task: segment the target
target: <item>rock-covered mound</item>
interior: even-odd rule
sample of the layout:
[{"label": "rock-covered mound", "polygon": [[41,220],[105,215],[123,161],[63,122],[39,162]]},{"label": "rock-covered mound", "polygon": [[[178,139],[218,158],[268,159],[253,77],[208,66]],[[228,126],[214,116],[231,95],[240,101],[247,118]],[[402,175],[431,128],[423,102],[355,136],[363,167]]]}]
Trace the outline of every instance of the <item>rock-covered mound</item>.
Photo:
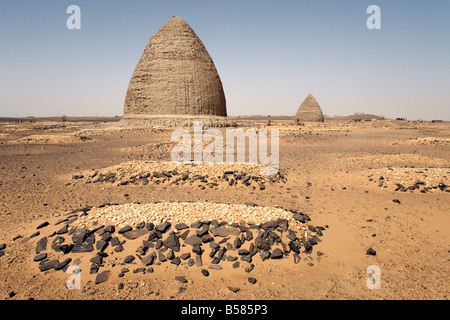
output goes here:
[{"label": "rock-covered mound", "polygon": [[192,126],[194,120],[202,120],[205,127],[214,126],[218,127],[231,125],[227,119],[226,102],[221,81],[212,59],[200,39],[187,23],[181,17],[173,17],[156,32],[150,39],[136,67],[129,84],[124,105],[124,116],[120,123],[130,125],[175,126]]},{"label": "rock-covered mound", "polygon": [[187,185],[194,185],[202,189],[209,188],[216,188],[242,186],[249,187],[260,190],[266,189],[266,185],[270,185],[282,183],[286,183],[287,177],[279,171],[271,175],[262,175],[260,170],[265,168],[260,165],[247,163],[242,164],[236,163],[224,163],[220,164],[200,163],[184,163],[168,161],[131,161],[125,163],[85,173],[76,174],[71,177],[73,181],[88,183],[111,183],[118,186],[131,185],[170,185],[174,186]]},{"label": "rock-covered mound", "polygon": [[[260,207],[254,204],[238,205],[234,208],[227,209],[225,204],[203,203],[167,203],[159,207],[155,203],[131,207],[102,205],[98,207],[89,207],[63,214],[58,221],[41,223],[29,238],[35,240],[35,255],[29,258],[39,270],[45,274],[64,271],[75,264],[85,279],[92,279],[97,285],[113,277],[117,280],[124,277],[129,273],[145,275],[158,272],[168,265],[208,276],[210,272],[218,272],[223,269],[233,270],[242,267],[249,273],[260,264],[267,260],[293,259],[294,263],[299,264],[302,255],[306,264],[313,266],[309,256],[322,241],[323,233],[327,227],[313,225],[309,216],[294,210]],[[152,214],[148,214],[150,205],[154,205]],[[317,250],[318,262],[323,253]],[[140,223],[135,223],[135,218],[141,216]],[[181,206],[186,211],[179,215]],[[257,280],[253,278],[248,281],[253,284]],[[108,211],[114,215],[107,216]]]}]

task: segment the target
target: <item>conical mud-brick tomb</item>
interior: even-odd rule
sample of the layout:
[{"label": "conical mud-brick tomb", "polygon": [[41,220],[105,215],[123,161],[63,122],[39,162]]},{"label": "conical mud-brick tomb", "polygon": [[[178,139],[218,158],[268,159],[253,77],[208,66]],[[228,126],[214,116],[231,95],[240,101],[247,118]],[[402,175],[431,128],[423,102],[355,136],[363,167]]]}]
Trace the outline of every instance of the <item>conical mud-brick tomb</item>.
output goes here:
[{"label": "conical mud-brick tomb", "polygon": [[300,106],[295,116],[296,121],[300,123],[309,122],[324,122],[324,117],[320,106],[311,93],[309,94]]},{"label": "conical mud-brick tomb", "polygon": [[196,34],[186,22],[179,17],[173,17],[158,30],[150,39],[135,69],[129,84],[124,105],[124,116],[121,123],[132,125],[159,126],[192,126],[194,120],[201,120],[205,126],[226,126],[230,124],[227,118],[226,101],[221,81],[212,59],[201,41]]}]

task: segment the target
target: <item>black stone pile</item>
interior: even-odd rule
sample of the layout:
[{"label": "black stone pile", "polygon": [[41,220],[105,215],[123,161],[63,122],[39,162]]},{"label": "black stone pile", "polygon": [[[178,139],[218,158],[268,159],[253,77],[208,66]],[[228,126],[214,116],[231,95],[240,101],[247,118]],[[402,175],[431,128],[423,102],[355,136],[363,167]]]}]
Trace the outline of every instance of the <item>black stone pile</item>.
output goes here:
[{"label": "black stone pile", "polygon": [[[151,173],[147,172],[138,174],[125,178],[125,172],[118,174],[114,172],[102,173],[96,172],[85,180],[85,184],[105,182],[115,184],[118,186],[131,185],[158,185],[162,184],[171,185],[181,185],[199,183],[198,187],[202,189],[219,187],[219,183],[226,183],[229,187],[238,186],[244,186],[262,190],[266,189],[266,184],[286,183],[287,179],[279,170],[275,175],[267,176],[261,176],[251,175],[241,171],[226,171],[222,174],[218,176],[212,177],[207,174],[193,174],[188,171],[182,172],[175,170],[163,170],[160,172],[155,171]],[[78,180],[84,178],[84,175],[74,175],[71,179]]]},{"label": "black stone pile", "polygon": [[[205,276],[210,275],[207,269],[220,270],[228,264],[233,268],[244,267],[246,272],[251,272],[256,264],[269,260],[286,259],[292,256],[295,263],[300,263],[302,254],[308,255],[312,253],[315,246],[319,244],[324,231],[329,226],[312,226],[308,215],[292,210],[293,217],[299,224],[291,224],[285,219],[272,220],[261,224],[240,224],[214,220],[198,221],[191,224],[179,223],[173,226],[169,221],[158,225],[142,222],[134,228],[128,225],[119,229],[112,225],[99,225],[92,229],[69,227],[81,215],[88,215],[90,207],[68,214],[51,226],[46,222],[37,227],[42,231],[46,229],[55,229],[47,236],[36,238],[36,254],[33,259],[38,265],[39,270],[44,273],[53,270],[65,272],[71,264],[80,264],[82,258],[89,261],[89,274],[96,274],[96,284],[106,281],[113,268],[120,268],[119,277],[125,277],[129,272],[146,274],[157,272],[158,266],[166,264],[177,266],[184,265],[195,268]],[[305,263],[313,259],[305,259]]]}]

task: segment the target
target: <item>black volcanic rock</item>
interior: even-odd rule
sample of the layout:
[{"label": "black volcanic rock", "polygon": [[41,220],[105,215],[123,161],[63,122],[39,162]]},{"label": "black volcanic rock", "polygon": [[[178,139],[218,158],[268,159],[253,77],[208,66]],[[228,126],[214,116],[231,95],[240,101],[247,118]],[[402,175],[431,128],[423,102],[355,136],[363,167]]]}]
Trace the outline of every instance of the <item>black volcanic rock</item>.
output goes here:
[{"label": "black volcanic rock", "polygon": [[298,238],[297,237],[294,231],[293,231],[289,229],[288,231],[288,235],[286,237],[291,240],[294,241]]},{"label": "black volcanic rock", "polygon": [[142,263],[146,266],[152,265],[156,259],[156,255],[153,251],[152,253],[142,259]]},{"label": "black volcanic rock", "polygon": [[278,248],[277,248],[273,250],[271,254],[271,259],[279,259],[283,257],[283,252]]},{"label": "black volcanic rock", "polygon": [[154,230],[152,230],[149,235],[147,240],[150,241],[152,241],[156,239],[161,239],[162,237],[162,236],[161,232]]},{"label": "black volcanic rock", "polygon": [[105,250],[108,245],[109,244],[105,241],[101,240],[96,243],[96,249],[99,251],[101,251]]},{"label": "black volcanic rock", "polygon": [[116,246],[120,244],[120,241],[118,237],[113,237],[115,238],[112,238],[110,242],[111,246]]},{"label": "black volcanic rock", "polygon": [[95,242],[95,236],[94,234],[90,234],[85,238],[85,242],[87,243],[94,244]]},{"label": "black volcanic rock", "polygon": [[271,246],[269,241],[264,239],[263,238],[258,236],[259,237],[255,238],[255,244],[258,249],[264,251],[270,250]]},{"label": "black volcanic rock", "polygon": [[63,242],[64,244],[65,238],[61,236],[56,236],[53,240],[51,244],[51,248],[56,251],[58,252],[59,250],[59,248],[58,248]]},{"label": "black volcanic rock", "polygon": [[56,230],[56,234],[64,234],[68,232],[68,225],[64,225],[62,228],[57,231]]},{"label": "black volcanic rock", "polygon": [[206,269],[202,269],[201,272],[203,275],[207,277],[208,275],[209,277],[209,273]]},{"label": "black volcanic rock", "polygon": [[198,255],[202,255],[203,254],[203,250],[200,245],[197,244],[193,246],[192,251]]},{"label": "black volcanic rock", "polygon": [[67,266],[72,260],[71,258],[68,258],[64,260],[65,261],[60,262],[54,266],[55,271],[56,270],[60,270]]},{"label": "black volcanic rock", "polygon": [[96,255],[96,256],[90,259],[90,263],[91,262],[99,266],[102,265],[103,261],[102,257],[98,255]]},{"label": "black volcanic rock", "polygon": [[128,232],[132,230],[132,227],[128,225],[118,230],[119,235],[120,234],[124,234],[122,233]]},{"label": "black volcanic rock", "polygon": [[186,277],[180,276],[176,276],[175,279],[176,280],[180,282],[181,283],[185,283],[189,282],[184,278]]},{"label": "black volcanic rock", "polygon": [[195,235],[191,235],[191,236],[187,238],[184,242],[186,244],[193,245],[191,246],[199,245],[201,244],[201,240]]},{"label": "black volcanic rock", "polygon": [[219,249],[217,257],[220,259],[222,259],[224,255],[227,250],[225,247],[221,247],[223,248]]},{"label": "black volcanic rock", "polygon": [[95,284],[99,284],[107,281],[108,280],[109,272],[110,271],[104,271],[97,275],[97,276],[95,280]]},{"label": "black volcanic rock", "polygon": [[45,227],[49,225],[50,224],[46,221],[38,225],[36,229],[40,229]]},{"label": "black volcanic rock", "polygon": [[240,248],[242,243],[240,238],[238,237],[236,237],[233,244],[236,249],[239,249]]},{"label": "black volcanic rock", "polygon": [[182,240],[186,240],[187,237],[190,232],[191,231],[187,230],[183,232],[180,236],[180,237]]},{"label": "black volcanic rock", "polygon": [[294,219],[302,223],[307,223],[305,222],[310,221],[310,217],[308,215],[301,213],[295,213],[293,216]]},{"label": "black volcanic rock", "polygon": [[64,244],[62,245],[61,245],[54,250],[57,252],[64,252],[62,253],[67,254],[71,252],[74,246],[73,244],[68,245]]},{"label": "black volcanic rock", "polygon": [[246,249],[239,249],[238,252],[239,255],[249,255],[250,252]]},{"label": "black volcanic rock", "polygon": [[246,241],[250,241],[253,240],[253,235],[252,231],[248,230],[245,230],[245,239]]},{"label": "black volcanic rock", "polygon": [[142,236],[147,234],[148,232],[146,229],[142,228],[138,229],[137,229],[124,232],[123,235],[126,239],[133,240],[138,238]]},{"label": "black volcanic rock", "polygon": [[47,248],[47,237],[42,237],[36,244],[36,254],[38,254],[42,251],[45,251]]},{"label": "black volcanic rock", "polygon": [[203,235],[200,238],[200,239],[202,242],[203,243],[207,243],[213,240],[213,237],[207,233]]},{"label": "black volcanic rock", "polygon": [[218,226],[220,227],[215,227],[210,229],[209,231],[214,235],[212,236],[228,237],[233,235],[234,236],[239,236],[241,232],[240,231],[239,229],[233,228],[229,228],[225,226]]},{"label": "black volcanic rock", "polygon": [[33,261],[38,262],[46,258],[47,258],[47,254],[46,253],[42,253],[37,255],[36,255],[33,260]]},{"label": "black volcanic rock", "polygon": [[175,255],[173,250],[171,250],[167,253],[166,257],[167,259],[172,260],[175,258]]},{"label": "black volcanic rock", "polygon": [[72,235],[72,239],[73,243],[78,244],[82,244],[85,240],[89,234],[88,230],[83,228],[79,229],[77,229]]},{"label": "black volcanic rock", "polygon": [[72,253],[92,252],[94,249],[93,245],[91,244],[75,244],[72,249]]},{"label": "black volcanic rock", "polygon": [[158,231],[162,233],[164,233],[171,227],[171,223],[169,222],[165,222],[155,227],[155,230]]},{"label": "black volcanic rock", "polygon": [[180,257],[182,260],[186,260],[190,258],[191,256],[191,254],[189,253],[183,253],[185,254],[181,254]]},{"label": "black volcanic rock", "polygon": [[298,254],[300,253],[300,248],[299,244],[295,243],[297,242],[292,241],[291,240],[288,244],[292,251],[293,251]]},{"label": "black volcanic rock", "polygon": [[106,227],[105,225],[104,231],[110,233],[114,233],[115,231],[115,227],[112,225],[107,225]]},{"label": "black volcanic rock", "polygon": [[304,244],[305,250],[307,253],[311,252],[312,250],[312,246],[309,241],[306,241],[302,244]]},{"label": "black volcanic rock", "polygon": [[262,260],[263,261],[264,261],[270,258],[271,253],[268,251],[262,251],[260,255]]},{"label": "black volcanic rock", "polygon": [[169,248],[175,251],[175,252],[179,252],[180,250],[180,245],[179,238],[175,233],[171,232],[170,234],[164,242],[164,246]]},{"label": "black volcanic rock", "polygon": [[192,228],[197,229],[201,227],[202,226],[202,222],[201,221],[197,221],[193,223],[189,226]]},{"label": "black volcanic rock", "polygon": [[158,258],[160,262],[164,262],[168,260],[167,259],[165,255],[163,253],[159,252],[158,254]]},{"label": "black volcanic rock", "polygon": [[135,228],[140,229],[145,227],[145,223],[146,222],[142,221],[135,226],[137,227]]},{"label": "black volcanic rock", "polygon": [[240,289],[240,288],[228,286],[227,288],[231,291],[235,293],[236,293],[241,290]]},{"label": "black volcanic rock", "polygon": [[252,257],[258,253],[258,250],[254,244],[255,243],[251,243],[249,247],[249,256]]},{"label": "black volcanic rock", "polygon": [[92,263],[90,267],[90,274],[94,274],[98,273],[99,269],[99,268],[96,264]]},{"label": "black volcanic rock", "polygon": [[189,226],[184,223],[180,223],[176,225],[175,224],[175,228],[178,230],[181,230],[189,228]]},{"label": "black volcanic rock", "polygon": [[272,220],[262,224],[261,227],[262,229],[266,230],[270,229],[274,229],[274,228],[278,227],[278,223],[275,221]]},{"label": "black volcanic rock", "polygon": [[39,266],[39,270],[42,272],[47,271],[54,268],[60,262],[57,260],[51,260]]},{"label": "black volcanic rock", "polygon": [[181,261],[180,257],[174,257],[176,258],[172,259],[171,263],[177,266],[181,263]]}]

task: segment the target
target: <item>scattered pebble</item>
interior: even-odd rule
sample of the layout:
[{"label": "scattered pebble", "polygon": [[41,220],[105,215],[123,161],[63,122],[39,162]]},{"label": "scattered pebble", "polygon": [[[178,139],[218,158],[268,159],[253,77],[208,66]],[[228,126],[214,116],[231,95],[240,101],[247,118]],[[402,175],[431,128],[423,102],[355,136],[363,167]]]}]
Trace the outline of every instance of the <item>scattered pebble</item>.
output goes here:
[{"label": "scattered pebble", "polygon": [[241,290],[240,289],[240,288],[228,286],[227,288],[231,291],[235,293],[236,293]]},{"label": "scattered pebble", "polygon": [[201,272],[204,276],[208,277],[209,276],[209,272],[205,269],[202,269]]},{"label": "scattered pebble", "polygon": [[251,277],[249,277],[248,280],[251,284],[255,284],[257,281],[255,278]]}]

